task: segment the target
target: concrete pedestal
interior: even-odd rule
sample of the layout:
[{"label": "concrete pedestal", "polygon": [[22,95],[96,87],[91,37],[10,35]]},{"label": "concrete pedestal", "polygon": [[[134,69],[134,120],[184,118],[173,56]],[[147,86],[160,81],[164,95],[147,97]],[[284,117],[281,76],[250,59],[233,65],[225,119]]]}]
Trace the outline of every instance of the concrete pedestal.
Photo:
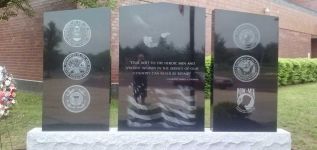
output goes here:
[{"label": "concrete pedestal", "polygon": [[41,128],[34,128],[27,133],[27,149],[30,150],[107,150],[183,150],[258,150],[291,150],[291,134],[283,129],[278,129],[277,132],[213,132],[206,128],[204,132],[146,132],[128,131],[118,132],[116,128],[111,128],[109,132],[81,132],[70,131],[50,132],[43,132]]}]

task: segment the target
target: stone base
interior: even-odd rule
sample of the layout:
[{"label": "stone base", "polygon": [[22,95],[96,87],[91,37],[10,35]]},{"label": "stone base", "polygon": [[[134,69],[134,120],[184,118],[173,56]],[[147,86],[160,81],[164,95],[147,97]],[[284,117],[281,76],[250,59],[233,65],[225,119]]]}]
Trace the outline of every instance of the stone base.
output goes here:
[{"label": "stone base", "polygon": [[109,132],[95,132],[97,131],[89,132],[79,132],[71,131],[67,132],[63,131],[59,132],[43,132],[41,128],[34,128],[27,133],[27,149],[30,150],[106,150],[165,150],[231,150],[235,149],[240,150],[263,150],[261,149],[270,150],[291,150],[291,134],[283,129],[278,129],[277,132],[213,132],[209,129],[205,129],[205,132],[153,132],[122,131],[118,132],[116,128],[111,128]]}]

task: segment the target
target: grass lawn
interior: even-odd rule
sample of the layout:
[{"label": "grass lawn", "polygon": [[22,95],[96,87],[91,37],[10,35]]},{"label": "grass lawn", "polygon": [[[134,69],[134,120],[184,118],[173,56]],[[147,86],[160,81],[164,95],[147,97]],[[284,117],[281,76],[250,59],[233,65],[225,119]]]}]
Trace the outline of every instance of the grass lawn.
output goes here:
[{"label": "grass lawn", "polygon": [[[28,130],[29,130],[35,127],[40,127],[42,118],[41,119],[42,113],[41,115],[42,109],[42,99],[41,95],[33,93],[30,93],[21,92],[17,93],[17,103],[14,107],[14,110],[11,111],[8,119],[0,121],[0,135],[1,137],[0,144],[2,143],[2,145],[0,145],[0,149],[1,150],[11,149],[10,142],[10,136],[12,141],[14,150],[15,149],[25,149],[26,134]],[[9,130],[10,132],[7,131]]]},{"label": "grass lawn", "polygon": [[[279,88],[278,101],[278,127],[288,130],[292,133],[292,149],[297,150],[317,150],[317,92],[317,82],[312,84],[298,85]],[[0,149],[10,149],[10,138],[14,149],[25,149],[26,132],[35,127],[41,127],[41,105],[42,107],[41,99],[42,99],[40,94],[33,93],[19,92],[17,99],[18,103],[10,115],[8,119],[0,121]],[[111,105],[111,115],[110,120],[112,128],[117,126],[117,113],[118,113],[116,100]],[[205,126],[210,127],[210,111],[209,113],[210,105],[210,101],[206,100],[205,104],[206,109],[205,114]],[[10,130],[10,135],[7,130]]]},{"label": "grass lawn", "polygon": [[278,127],[286,130],[292,133],[292,149],[297,150],[317,150],[317,83],[311,84],[299,85],[283,87],[279,89],[278,100]]}]

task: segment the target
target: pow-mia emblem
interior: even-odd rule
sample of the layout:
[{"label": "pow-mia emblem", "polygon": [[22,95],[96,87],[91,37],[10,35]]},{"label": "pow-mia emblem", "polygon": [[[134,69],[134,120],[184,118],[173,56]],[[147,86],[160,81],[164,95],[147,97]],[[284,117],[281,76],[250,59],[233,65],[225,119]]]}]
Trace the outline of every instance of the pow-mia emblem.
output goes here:
[{"label": "pow-mia emblem", "polygon": [[63,70],[66,76],[71,79],[74,80],[80,80],[86,77],[89,73],[91,69],[91,63],[89,59],[85,54],[77,52],[67,55],[63,62]]},{"label": "pow-mia emblem", "polygon": [[237,91],[237,104],[236,108],[239,112],[244,113],[250,113],[255,110],[254,103],[255,105],[255,90],[252,88],[246,88],[248,89],[242,88],[238,88]]},{"label": "pow-mia emblem", "polygon": [[85,21],[79,20],[71,20],[64,26],[63,33],[64,41],[65,39],[66,43],[72,47],[81,47],[85,45],[90,41],[91,37],[91,31],[90,27]]},{"label": "pow-mia emblem", "polygon": [[85,87],[78,85],[74,85],[69,87],[63,93],[62,101],[65,108],[66,109],[71,112],[74,113],[79,113],[84,111],[89,106],[90,102],[90,95],[88,91]]},{"label": "pow-mia emblem", "polygon": [[260,33],[257,27],[254,25],[250,23],[244,23],[240,25],[234,30],[233,37],[234,43],[235,43],[237,47],[243,50],[250,50],[254,48],[259,44],[260,40]]},{"label": "pow-mia emblem", "polygon": [[257,78],[257,75],[258,77],[260,71],[260,67],[258,61],[253,57],[248,55],[244,55],[240,57],[234,62],[233,68],[233,72],[235,77],[242,82],[250,82]]}]

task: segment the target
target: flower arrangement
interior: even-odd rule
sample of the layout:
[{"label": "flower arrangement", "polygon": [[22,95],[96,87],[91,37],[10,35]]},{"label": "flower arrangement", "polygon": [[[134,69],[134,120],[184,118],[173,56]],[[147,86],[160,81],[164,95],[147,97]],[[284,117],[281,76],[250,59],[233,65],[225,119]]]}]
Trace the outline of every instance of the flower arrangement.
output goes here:
[{"label": "flower arrangement", "polygon": [[9,111],[16,102],[15,100],[16,94],[16,89],[12,74],[10,74],[6,71],[5,67],[0,66],[0,119],[9,115]]}]

